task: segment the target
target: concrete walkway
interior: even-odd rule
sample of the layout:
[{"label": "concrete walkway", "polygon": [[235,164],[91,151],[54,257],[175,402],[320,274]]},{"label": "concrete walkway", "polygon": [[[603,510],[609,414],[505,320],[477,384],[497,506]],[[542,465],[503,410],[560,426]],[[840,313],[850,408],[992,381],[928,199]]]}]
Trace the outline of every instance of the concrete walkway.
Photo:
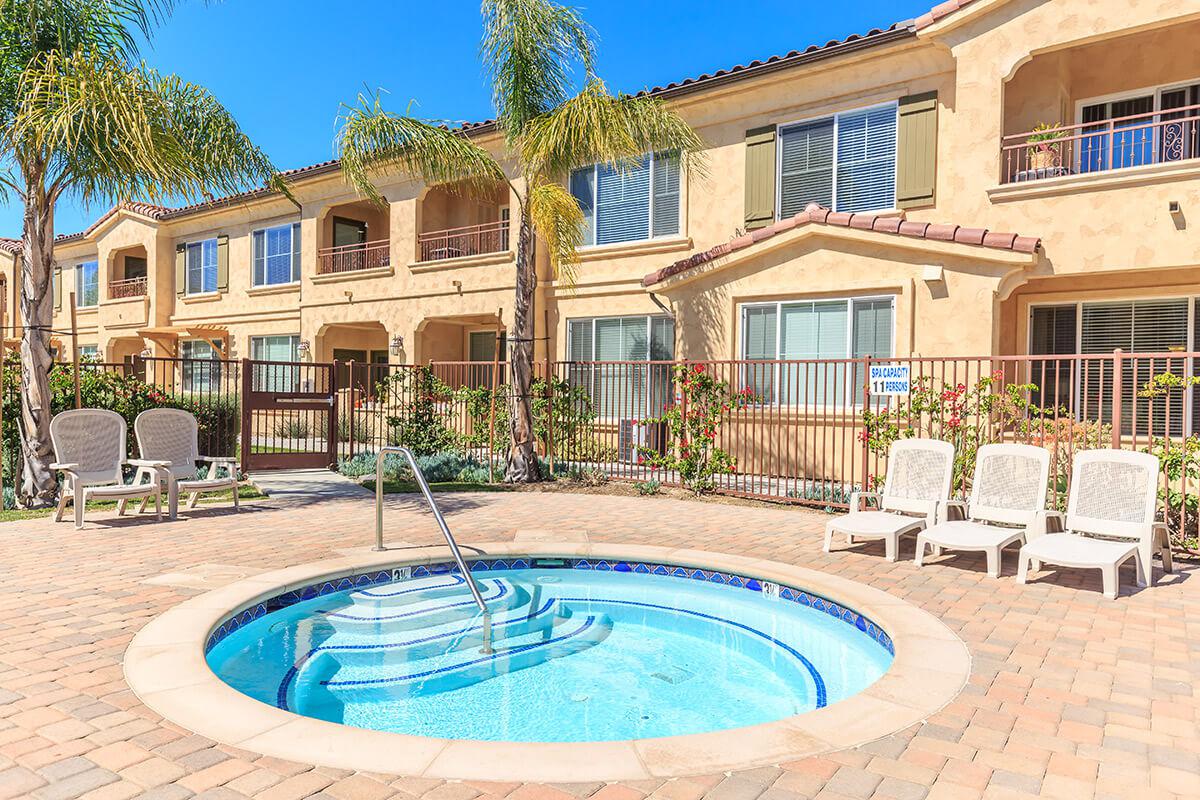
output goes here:
[{"label": "concrete walkway", "polygon": [[335,472],[325,469],[301,469],[297,470],[279,470],[255,472],[247,475],[252,482],[272,499],[287,502],[307,503],[370,496],[371,492],[355,482]]}]

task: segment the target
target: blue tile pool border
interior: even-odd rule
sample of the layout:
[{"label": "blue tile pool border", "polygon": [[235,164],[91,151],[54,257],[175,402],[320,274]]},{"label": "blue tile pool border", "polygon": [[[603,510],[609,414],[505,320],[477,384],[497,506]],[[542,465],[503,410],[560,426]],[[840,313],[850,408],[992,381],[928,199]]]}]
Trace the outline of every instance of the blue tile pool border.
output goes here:
[{"label": "blue tile pool border", "polygon": [[[468,561],[471,573],[535,568],[626,572],[709,582],[761,593],[764,583],[758,579],[720,571],[653,562],[541,556],[537,557],[487,558]],[[265,615],[311,599],[348,590],[363,589],[384,584],[405,582],[393,578],[393,568],[371,570],[340,577],[326,579],[273,596],[227,618],[210,633],[205,645],[206,654],[225,638],[247,624]],[[888,634],[874,621],[850,608],[813,592],[779,584],[778,596],[781,601],[794,602],[824,613],[849,625],[876,642],[894,656],[894,643]],[[460,573],[453,561],[412,565],[410,579]]]}]

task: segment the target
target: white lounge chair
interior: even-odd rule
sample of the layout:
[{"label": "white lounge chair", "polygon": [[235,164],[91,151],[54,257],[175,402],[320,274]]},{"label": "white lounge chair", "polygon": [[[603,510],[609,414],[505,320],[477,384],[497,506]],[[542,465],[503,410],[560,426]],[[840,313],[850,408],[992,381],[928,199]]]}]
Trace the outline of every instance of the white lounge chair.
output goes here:
[{"label": "white lounge chair", "polygon": [[[852,492],[850,499],[850,512],[830,520],[825,527],[824,552],[830,552],[834,533],[844,534],[849,545],[856,539],[884,539],[886,558],[892,561],[898,560],[899,540],[903,534],[916,533],[935,522],[940,504],[948,500],[954,461],[954,448],[950,443],[938,440],[912,438],[896,441],[890,448],[885,482],[881,492]],[[879,510],[862,510],[862,500],[873,497],[878,501]]]},{"label": "white lounge chair", "polygon": [[1103,590],[1108,598],[1115,599],[1118,593],[1118,568],[1132,557],[1135,561],[1138,586],[1153,585],[1152,556],[1160,552],[1165,572],[1172,572],[1172,560],[1166,524],[1155,521],[1160,464],[1158,458],[1150,454],[1121,450],[1090,450],[1075,455],[1065,526],[1066,532],[1045,535],[1025,544],[1019,552],[1017,583],[1026,583],[1029,566],[1038,571],[1043,562],[1069,567],[1101,569]]},{"label": "white lounge chair", "polygon": [[[915,565],[922,566],[927,545],[938,555],[942,549],[985,552],[989,577],[999,577],[1001,568],[1001,551],[1015,542],[1023,543],[1045,532],[1048,516],[1062,516],[1044,510],[1050,455],[1046,449],[1024,444],[992,444],[979,447],[970,497],[967,502],[951,500],[946,503],[947,513],[941,514],[939,522],[917,534]],[[959,508],[958,519],[950,519],[949,509]]]},{"label": "white lounge chair", "polygon": [[[161,480],[167,484],[169,518],[176,519],[180,492],[189,493],[188,509],[194,508],[200,494],[230,489],[233,493],[233,505],[236,511],[239,507],[236,459],[232,457],[213,457],[200,455],[198,445],[198,422],[193,414],[179,409],[157,408],[141,412],[135,420],[134,426],[140,454],[144,457],[169,464],[160,471]],[[206,478],[197,478],[199,461],[210,464]],[[223,468],[225,475],[218,474]]]},{"label": "white lounge chair", "polygon": [[[73,503],[75,528],[83,527],[85,505],[90,499],[113,498],[118,499],[118,515],[124,514],[129,499],[155,499],[157,517],[161,520],[161,492],[156,474],[162,463],[139,459],[126,459],[127,427],[125,419],[115,412],[102,409],[76,409],[59,413],[51,420],[50,433],[56,461],[51,468],[63,473],[65,478],[55,514],[55,522],[61,521],[68,501]],[[124,483],[122,467],[127,464],[139,467],[132,484]],[[148,475],[149,482],[141,482]]]}]

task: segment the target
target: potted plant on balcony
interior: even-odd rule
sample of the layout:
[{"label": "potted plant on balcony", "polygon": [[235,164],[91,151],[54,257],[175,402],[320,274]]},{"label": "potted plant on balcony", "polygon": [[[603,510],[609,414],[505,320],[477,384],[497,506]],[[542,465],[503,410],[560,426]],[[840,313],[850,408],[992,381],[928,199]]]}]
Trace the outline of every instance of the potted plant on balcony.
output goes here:
[{"label": "potted plant on balcony", "polygon": [[1034,170],[1045,170],[1060,166],[1062,162],[1061,144],[1058,140],[1066,136],[1066,132],[1062,129],[1060,123],[1040,123],[1032,129],[1027,140],[1029,169]]}]

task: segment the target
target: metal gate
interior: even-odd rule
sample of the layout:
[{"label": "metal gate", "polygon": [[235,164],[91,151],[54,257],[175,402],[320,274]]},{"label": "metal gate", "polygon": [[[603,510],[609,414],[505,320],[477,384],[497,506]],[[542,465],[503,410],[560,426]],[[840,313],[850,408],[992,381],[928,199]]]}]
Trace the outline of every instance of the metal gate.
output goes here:
[{"label": "metal gate", "polygon": [[242,471],[294,468],[320,468],[329,466],[336,461],[337,432],[336,417],[336,390],[334,364],[324,363],[280,362],[244,359],[242,373]]}]

